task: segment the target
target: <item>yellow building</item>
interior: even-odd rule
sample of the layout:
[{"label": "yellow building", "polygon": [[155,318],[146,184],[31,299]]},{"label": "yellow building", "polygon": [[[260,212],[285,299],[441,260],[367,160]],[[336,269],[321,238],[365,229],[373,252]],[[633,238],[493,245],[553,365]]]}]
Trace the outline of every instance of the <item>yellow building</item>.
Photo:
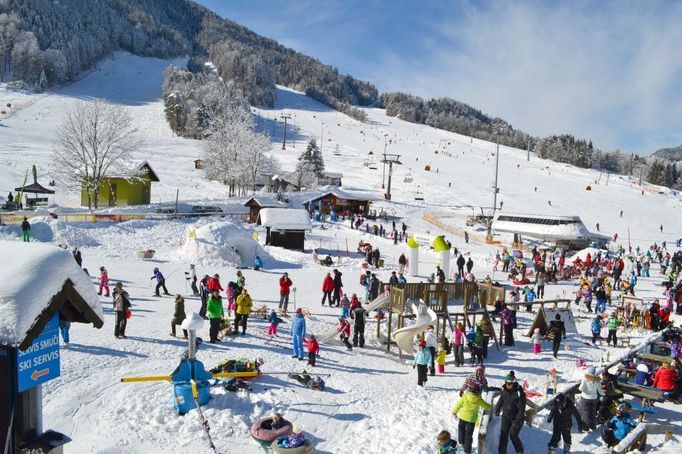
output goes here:
[{"label": "yellow building", "polygon": [[[160,181],[157,174],[146,161],[137,168],[138,173],[135,177],[129,178],[110,176],[103,178],[99,189],[98,200],[98,207],[102,207],[140,205],[150,204],[151,198],[151,183]],[[81,195],[81,204],[88,206],[88,194],[84,186]]]}]

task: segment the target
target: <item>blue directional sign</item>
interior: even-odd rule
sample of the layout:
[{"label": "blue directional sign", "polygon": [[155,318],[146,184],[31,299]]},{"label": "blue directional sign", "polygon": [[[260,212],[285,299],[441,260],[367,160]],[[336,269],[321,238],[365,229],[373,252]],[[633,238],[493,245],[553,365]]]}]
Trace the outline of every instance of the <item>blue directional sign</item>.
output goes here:
[{"label": "blue directional sign", "polygon": [[30,347],[23,351],[17,349],[16,362],[17,360],[17,382],[18,392],[22,392],[60,376],[59,322],[59,315],[55,314],[44,328],[40,335],[36,337]]}]

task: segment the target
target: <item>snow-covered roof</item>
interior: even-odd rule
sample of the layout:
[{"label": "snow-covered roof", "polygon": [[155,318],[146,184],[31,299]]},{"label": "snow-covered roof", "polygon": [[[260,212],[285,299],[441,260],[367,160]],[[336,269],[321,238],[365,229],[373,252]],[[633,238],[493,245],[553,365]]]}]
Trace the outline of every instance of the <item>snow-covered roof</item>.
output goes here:
[{"label": "snow-covered roof", "polygon": [[301,204],[305,205],[310,202],[332,195],[340,199],[360,201],[370,201],[379,200],[379,197],[369,192],[361,191],[353,191],[336,187],[332,187],[332,189],[326,189],[315,191],[316,193],[301,201]]},{"label": "snow-covered roof", "polygon": [[334,172],[329,172],[325,171],[324,173],[323,171],[323,176],[331,179],[332,178],[343,178],[343,174],[342,173]]},{"label": "snow-covered roof", "polygon": [[277,200],[276,196],[264,195],[254,196],[249,198],[244,204],[244,206],[248,206],[252,200],[256,203],[262,208],[270,207],[271,208],[283,208],[287,206],[284,202]]},{"label": "snow-covered roof", "polygon": [[607,240],[611,237],[595,233],[589,231],[578,216],[565,216],[543,215],[504,213],[499,213],[494,216],[492,227],[495,232],[506,232],[527,235],[542,240],[554,241],[559,240]]},{"label": "snow-covered roof", "polygon": [[90,279],[78,265],[69,251],[49,244],[20,242],[16,241],[0,241],[0,257],[6,258],[0,271],[0,344],[17,345],[24,341],[36,321],[51,304],[54,296],[61,292],[67,279],[71,281],[74,289],[91,310],[86,311],[92,313],[102,321],[103,313],[94,286]]},{"label": "snow-covered roof", "polygon": [[307,210],[301,209],[273,208],[263,208],[259,213],[258,224],[277,230],[311,230],[312,228],[309,214]]}]

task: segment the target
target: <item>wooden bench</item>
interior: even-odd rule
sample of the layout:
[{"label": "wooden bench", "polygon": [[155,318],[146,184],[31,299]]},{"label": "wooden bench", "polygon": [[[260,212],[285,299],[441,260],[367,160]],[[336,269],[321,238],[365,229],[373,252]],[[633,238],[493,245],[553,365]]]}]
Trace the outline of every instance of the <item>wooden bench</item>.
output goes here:
[{"label": "wooden bench", "polygon": [[612,448],[611,452],[620,454],[630,452],[643,447],[646,445],[647,429],[647,423],[640,423],[619,443]]},{"label": "wooden bench", "polygon": [[648,426],[647,432],[657,434],[661,433],[665,434],[664,442],[666,442],[670,440],[675,433],[677,428],[674,426],[670,425],[658,424]]},{"label": "wooden bench", "polygon": [[637,353],[637,357],[645,360],[648,361],[660,363],[668,363],[671,361],[671,357],[669,356],[658,355],[649,353]]}]

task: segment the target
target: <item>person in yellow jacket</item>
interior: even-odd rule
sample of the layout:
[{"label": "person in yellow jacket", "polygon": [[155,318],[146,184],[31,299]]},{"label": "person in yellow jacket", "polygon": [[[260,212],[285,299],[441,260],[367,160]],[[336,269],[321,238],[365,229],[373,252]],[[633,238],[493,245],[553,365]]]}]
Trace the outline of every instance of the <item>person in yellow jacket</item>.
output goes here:
[{"label": "person in yellow jacket", "polygon": [[442,346],[441,346],[438,352],[435,360],[437,368],[437,372],[440,374],[444,374],[445,372],[446,352]]},{"label": "person in yellow jacket", "polygon": [[481,391],[478,385],[472,384],[467,389],[455,406],[452,412],[454,416],[459,416],[458,437],[459,444],[463,447],[464,453],[471,454],[472,450],[473,436],[476,421],[478,416],[479,408],[482,407],[486,410],[490,410],[491,406],[482,399],[480,395]]},{"label": "person in yellow jacket", "polygon": [[253,305],[253,302],[246,288],[243,288],[241,294],[237,297],[236,301],[235,322],[235,334],[239,334],[239,326],[241,323],[242,329],[242,335],[246,334],[247,324],[247,320],[251,309]]}]

